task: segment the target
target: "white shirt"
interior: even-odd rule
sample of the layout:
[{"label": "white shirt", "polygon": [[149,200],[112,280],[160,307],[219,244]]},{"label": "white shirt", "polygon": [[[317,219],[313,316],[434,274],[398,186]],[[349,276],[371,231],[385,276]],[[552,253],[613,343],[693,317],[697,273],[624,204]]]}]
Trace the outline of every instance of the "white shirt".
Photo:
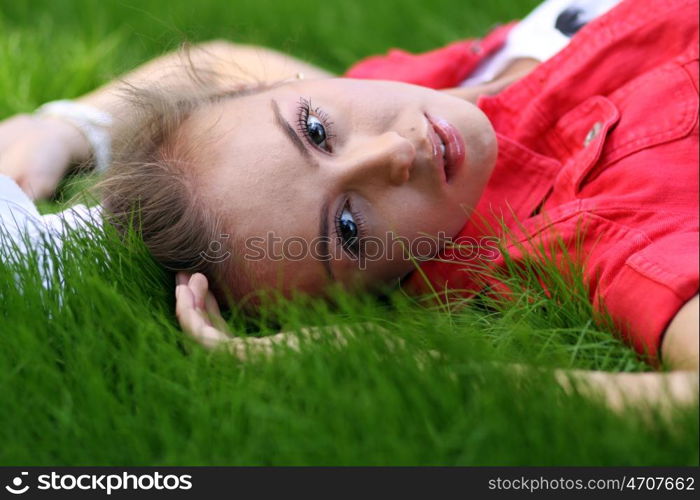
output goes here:
[{"label": "white shirt", "polygon": [[68,232],[101,225],[102,221],[101,208],[77,205],[57,214],[41,215],[34,204],[11,178],[0,174],[0,254],[4,260],[18,261],[24,256],[35,251],[44,283],[47,287],[53,272],[53,261],[50,257],[51,252],[60,252],[64,240]]},{"label": "white shirt", "polygon": [[576,25],[580,26],[605,13],[618,4],[621,0],[546,0],[536,8],[510,31],[504,46],[481,63],[469,77],[462,82],[461,86],[469,86],[481,84],[491,81],[513,61],[522,58],[532,58],[542,62],[548,59],[564,48],[570,41],[572,33],[564,27],[562,32],[562,26],[571,26],[571,22],[565,23],[566,12],[569,8],[569,21],[573,17]]}]

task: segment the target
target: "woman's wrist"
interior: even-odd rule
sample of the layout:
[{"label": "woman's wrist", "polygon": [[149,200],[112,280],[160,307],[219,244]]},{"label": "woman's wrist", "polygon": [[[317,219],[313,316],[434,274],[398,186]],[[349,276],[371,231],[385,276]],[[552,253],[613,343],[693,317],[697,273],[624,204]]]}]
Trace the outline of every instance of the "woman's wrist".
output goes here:
[{"label": "woman's wrist", "polygon": [[54,120],[58,132],[65,141],[71,153],[71,160],[75,162],[82,162],[93,158],[96,171],[105,171],[111,161],[111,138],[110,131],[113,121],[112,116],[108,113],[88,105],[68,100],[48,102],[36,110],[36,115],[47,120]]},{"label": "woman's wrist", "polygon": [[71,163],[77,164],[85,162],[90,158],[91,150],[90,144],[85,136],[79,129],[69,122],[60,118],[51,116],[47,116],[39,118],[50,123],[56,134],[66,145],[70,151]]}]

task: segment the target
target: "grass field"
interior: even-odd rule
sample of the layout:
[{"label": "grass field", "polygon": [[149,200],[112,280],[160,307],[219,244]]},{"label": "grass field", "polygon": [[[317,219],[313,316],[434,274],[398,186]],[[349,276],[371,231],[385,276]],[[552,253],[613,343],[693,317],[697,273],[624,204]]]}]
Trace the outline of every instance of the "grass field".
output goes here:
[{"label": "grass field", "polygon": [[[234,313],[230,325],[239,334],[263,334],[309,326],[378,322],[403,344],[361,330],[343,347],[322,340],[303,346],[301,353],[280,351],[273,359],[241,364],[221,354],[211,354],[184,337],[173,319],[173,281],[150,261],[138,243],[121,244],[108,229],[91,240],[77,235],[56,259],[66,285],[44,290],[35,264],[10,264],[5,254],[0,267],[0,465],[410,465],[698,465],[698,410],[677,410],[670,422],[651,424],[634,413],[612,414],[598,402],[567,394],[553,382],[552,368],[588,368],[627,372],[647,369],[610,331],[595,326],[581,289],[551,277],[551,297],[530,288],[505,306],[426,309],[398,293],[381,303],[369,297],[338,296],[335,306],[302,300],[271,309],[254,322]],[[456,39],[484,34],[493,24],[521,16],[537,3],[533,0],[477,2],[454,0],[397,0],[334,2],[272,0],[180,1],[0,0],[0,118],[32,110],[44,101],[77,96],[181,42],[221,38],[276,47],[339,73],[358,58],[395,46],[423,51]],[[511,361],[543,368],[520,377],[502,367]],[[429,349],[443,353],[438,359],[424,355]],[[47,211],[61,206],[59,201],[41,206]]]}]

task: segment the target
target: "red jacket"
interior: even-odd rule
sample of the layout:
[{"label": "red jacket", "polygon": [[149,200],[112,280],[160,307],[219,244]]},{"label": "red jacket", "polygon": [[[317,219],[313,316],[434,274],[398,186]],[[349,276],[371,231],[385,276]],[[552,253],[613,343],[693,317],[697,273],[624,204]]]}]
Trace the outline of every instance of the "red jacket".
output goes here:
[{"label": "red jacket", "polygon": [[[623,335],[639,351],[656,357],[665,328],[683,304],[699,292],[698,207],[698,0],[627,0],[580,30],[565,49],[498,95],[481,98],[478,104],[490,119],[499,137],[499,157],[492,177],[469,223],[461,230],[460,238],[477,238],[497,234],[500,220],[509,227],[510,236],[499,234],[511,254],[521,260],[521,250],[534,247],[556,248],[557,241],[563,241],[571,256],[582,250],[584,275],[595,308],[608,311]],[[488,52],[470,49],[476,41],[459,42],[468,56],[455,57],[455,44],[422,56],[396,55],[385,58],[387,73],[381,72],[381,57],[360,63],[348,72],[349,76],[407,80],[436,88],[456,86],[467,75],[453,69],[456,58],[471,71],[483,57],[505,40],[503,29],[485,39]],[[474,261],[447,251],[440,259],[421,265],[436,290],[455,289],[477,292],[484,284],[472,270]],[[413,289],[428,291],[419,273],[413,273],[408,285]],[[490,266],[504,266],[501,255]],[[462,261],[460,266],[443,260]]]}]

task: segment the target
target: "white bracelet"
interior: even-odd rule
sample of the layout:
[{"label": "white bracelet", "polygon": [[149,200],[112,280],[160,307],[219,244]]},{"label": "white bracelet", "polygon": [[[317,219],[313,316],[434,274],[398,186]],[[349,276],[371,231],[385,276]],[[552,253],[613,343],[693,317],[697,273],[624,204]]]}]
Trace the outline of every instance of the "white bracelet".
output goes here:
[{"label": "white bracelet", "polygon": [[62,119],[76,127],[85,137],[91,148],[94,156],[96,172],[104,172],[111,163],[111,138],[109,130],[113,122],[112,116],[108,113],[93,107],[68,100],[57,100],[45,104],[38,108],[35,113],[40,116],[48,116]]}]

